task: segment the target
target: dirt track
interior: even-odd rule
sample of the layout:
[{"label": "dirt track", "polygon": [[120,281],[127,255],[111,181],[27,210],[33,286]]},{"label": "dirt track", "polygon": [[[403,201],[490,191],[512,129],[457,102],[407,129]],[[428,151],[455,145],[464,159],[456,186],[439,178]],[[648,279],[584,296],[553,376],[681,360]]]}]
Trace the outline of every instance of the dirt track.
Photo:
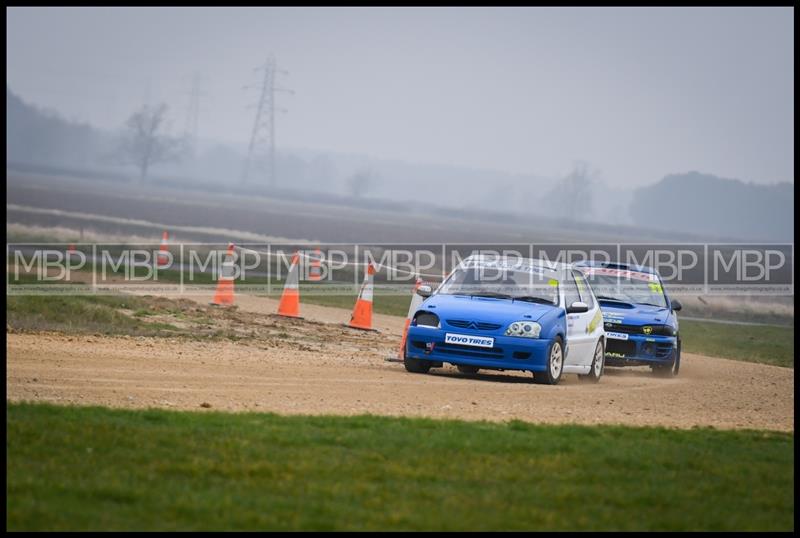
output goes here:
[{"label": "dirt track", "polygon": [[[339,325],[349,318],[349,311],[303,304],[305,321],[266,317],[285,336],[266,342],[193,341],[157,338],[77,336],[54,334],[7,334],[7,392],[9,401],[28,400],[138,408],[145,407],[203,410],[201,403],[209,403],[212,410],[251,410],[295,414],[375,414],[495,420],[517,419],[551,423],[658,425],[686,428],[699,426],[793,431],[794,411],[793,369],[684,354],[680,376],[675,379],[653,378],[648,369],[609,369],[599,385],[589,385],[568,374],[556,387],[534,385],[528,373],[493,372],[468,378],[449,366],[429,375],[408,374],[401,364],[384,361],[396,351],[403,318],[376,315],[375,324],[381,333],[356,332]],[[249,311],[269,314],[275,311],[274,300],[239,296],[236,301],[243,316]]]}]

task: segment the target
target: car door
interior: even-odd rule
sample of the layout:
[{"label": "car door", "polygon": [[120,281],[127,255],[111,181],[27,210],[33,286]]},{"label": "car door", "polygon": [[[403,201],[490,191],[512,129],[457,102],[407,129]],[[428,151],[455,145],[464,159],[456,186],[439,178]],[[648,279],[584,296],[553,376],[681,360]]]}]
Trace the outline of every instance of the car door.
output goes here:
[{"label": "car door", "polygon": [[591,365],[594,358],[594,353],[598,339],[602,337],[604,330],[602,313],[599,305],[589,284],[582,273],[578,271],[573,271],[573,275],[575,279],[579,294],[582,302],[586,303],[589,309],[585,314],[582,314],[586,320],[584,341],[586,344],[584,360],[583,364]]},{"label": "car door", "polygon": [[[591,310],[585,313],[567,313],[567,354],[565,360],[565,366],[583,366],[591,364],[591,336],[588,330],[594,312]],[[568,271],[564,281],[565,309],[575,302],[582,301],[579,289],[572,271]],[[583,285],[587,286],[584,280]]]},{"label": "car door", "polygon": [[602,328],[602,317],[599,306],[595,300],[589,285],[580,273],[576,271],[569,271],[565,291],[566,307],[577,301],[585,302],[589,307],[588,312],[567,313],[567,343],[568,347],[566,364],[572,366],[582,366],[587,367],[592,364],[594,356],[594,347],[598,337],[598,324]]}]

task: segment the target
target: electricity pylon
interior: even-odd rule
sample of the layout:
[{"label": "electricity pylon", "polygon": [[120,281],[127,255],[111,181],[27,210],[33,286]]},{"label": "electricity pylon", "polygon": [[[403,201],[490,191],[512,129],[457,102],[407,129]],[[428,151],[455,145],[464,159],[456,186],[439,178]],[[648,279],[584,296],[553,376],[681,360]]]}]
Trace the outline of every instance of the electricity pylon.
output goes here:
[{"label": "electricity pylon", "polygon": [[[260,88],[260,98],[255,105],[256,111],[244,169],[243,180],[248,181],[259,172],[266,177],[268,186],[274,187],[276,182],[275,165],[275,112],[287,112],[286,109],[276,107],[275,94],[279,92],[294,94],[293,90],[276,86],[276,74],[289,74],[286,70],[278,69],[274,55],[270,54],[265,63],[253,71],[263,71],[263,78]],[[245,85],[245,89],[250,87]]]},{"label": "electricity pylon", "polygon": [[187,151],[190,156],[194,157],[196,149],[198,133],[199,103],[199,98],[204,95],[200,90],[200,74],[196,71],[192,77],[192,82],[191,89],[189,93],[189,102],[183,136]]}]

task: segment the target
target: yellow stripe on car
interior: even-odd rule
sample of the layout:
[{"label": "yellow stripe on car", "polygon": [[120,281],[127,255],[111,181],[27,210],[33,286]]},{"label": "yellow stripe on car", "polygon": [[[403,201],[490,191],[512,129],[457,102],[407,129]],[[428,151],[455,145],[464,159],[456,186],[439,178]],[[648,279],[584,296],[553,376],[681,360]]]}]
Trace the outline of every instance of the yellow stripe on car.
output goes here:
[{"label": "yellow stripe on car", "polygon": [[602,313],[599,308],[590,322],[587,326],[587,333],[592,333],[595,329],[602,319]]}]

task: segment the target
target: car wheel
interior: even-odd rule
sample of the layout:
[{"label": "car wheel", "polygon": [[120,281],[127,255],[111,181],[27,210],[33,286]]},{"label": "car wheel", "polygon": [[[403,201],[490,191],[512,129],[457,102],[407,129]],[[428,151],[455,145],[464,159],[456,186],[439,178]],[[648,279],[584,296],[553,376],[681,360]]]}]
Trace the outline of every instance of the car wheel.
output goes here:
[{"label": "car wheel", "polygon": [[479,367],[475,366],[467,365],[457,365],[457,368],[459,372],[466,374],[477,374],[479,370]]},{"label": "car wheel", "polygon": [[556,337],[553,341],[548,351],[547,366],[545,372],[538,372],[534,373],[534,382],[540,384],[545,384],[554,385],[559,382],[563,371],[564,360],[563,345],[560,337]]},{"label": "car wheel", "polygon": [[680,367],[680,339],[671,362],[671,363],[664,365],[656,365],[651,367],[654,374],[659,377],[672,378],[678,375]]},{"label": "car wheel", "polygon": [[597,344],[590,370],[588,374],[578,376],[580,379],[596,383],[599,381],[604,371],[604,347],[602,339],[600,339]]},{"label": "car wheel", "polygon": [[408,372],[415,373],[428,373],[432,365],[431,361],[426,360],[422,359],[416,359],[408,357],[406,352],[404,355],[404,364],[405,368]]}]

